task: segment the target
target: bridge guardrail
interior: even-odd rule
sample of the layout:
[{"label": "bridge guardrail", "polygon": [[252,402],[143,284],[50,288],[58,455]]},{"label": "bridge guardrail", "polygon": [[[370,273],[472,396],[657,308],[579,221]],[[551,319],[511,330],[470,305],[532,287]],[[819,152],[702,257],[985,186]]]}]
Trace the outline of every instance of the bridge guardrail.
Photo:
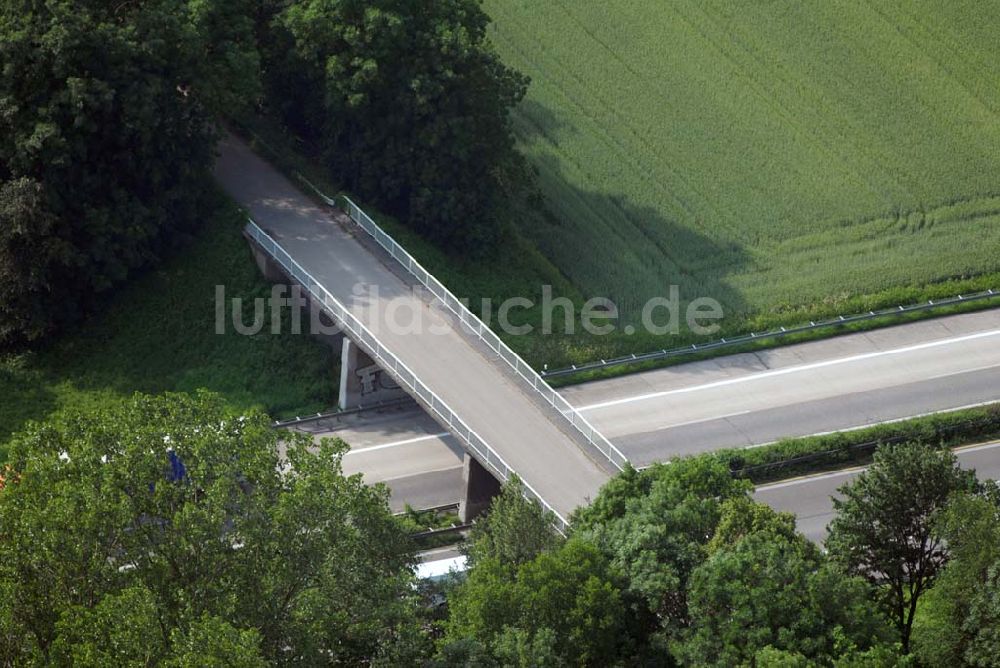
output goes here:
[{"label": "bridge guardrail", "polygon": [[[324,306],[340,327],[351,333],[353,340],[386,370],[392,374],[399,384],[409,388],[442,420],[451,427],[452,433],[474,451],[486,466],[494,471],[502,481],[506,481],[512,473],[517,473],[487,442],[474,431],[400,359],[383,345],[374,334],[270,236],[259,227],[252,219],[248,219],[246,230],[259,246],[272,257],[320,303]],[[545,500],[523,477],[519,475],[528,495],[536,500],[556,518],[558,529],[565,534],[569,522]]]},{"label": "bridge guardrail", "polygon": [[[619,470],[623,470],[628,461],[624,454],[596,429],[564,398],[557,392],[529,365],[460,300],[426,269],[346,195],[341,195],[349,217],[391,255],[395,261],[425,287],[460,320],[465,327],[479,338],[514,370],[523,383],[533,392],[539,395],[562,415],[590,444],[596,448]],[[328,196],[299,174],[300,179],[318,196],[330,206],[339,207],[337,199]]]}]

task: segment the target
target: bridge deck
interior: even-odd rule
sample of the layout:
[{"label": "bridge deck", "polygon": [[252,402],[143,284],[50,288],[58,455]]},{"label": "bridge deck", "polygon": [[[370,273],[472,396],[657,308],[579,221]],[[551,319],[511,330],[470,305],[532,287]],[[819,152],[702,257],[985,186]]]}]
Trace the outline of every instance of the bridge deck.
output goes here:
[{"label": "bridge deck", "polygon": [[[593,497],[609,476],[605,469],[585,454],[573,438],[556,425],[552,415],[458,329],[458,325],[420,297],[375,254],[333,218],[239,140],[230,136],[221,143],[215,174],[222,186],[292,257],[370,329],[374,330],[381,341],[435,392],[564,518]],[[420,312],[422,328],[390,328],[391,321],[409,322],[406,314]]]}]

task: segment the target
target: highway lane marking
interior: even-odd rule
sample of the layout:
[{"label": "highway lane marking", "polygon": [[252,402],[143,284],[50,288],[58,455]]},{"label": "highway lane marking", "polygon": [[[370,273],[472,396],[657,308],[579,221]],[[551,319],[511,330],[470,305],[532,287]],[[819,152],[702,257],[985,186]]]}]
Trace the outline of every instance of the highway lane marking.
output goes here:
[{"label": "highway lane marking", "polygon": [[822,474],[797,478],[787,481],[759,486],[755,488],[755,493],[768,491],[793,486],[818,482],[823,480],[855,474],[865,470],[867,466],[855,467]]},{"label": "highway lane marking", "polygon": [[442,432],[440,433],[427,435],[369,447],[358,449],[351,449],[344,455],[347,456],[402,446],[424,441],[450,436],[450,432]]},{"label": "highway lane marking", "polygon": [[[869,466],[858,466],[825,473],[799,477],[789,480],[757,486],[753,492],[757,493],[804,484],[808,484],[828,479],[859,473],[866,470]],[[952,449],[956,456],[979,451],[1000,448],[1000,440],[981,444],[962,446]]]},{"label": "highway lane marking", "polygon": [[[687,426],[720,420],[725,420],[729,418],[745,415],[754,411],[748,409],[736,412],[720,415],[715,415],[704,418],[696,419],[678,423],[667,424],[649,431],[655,432]],[[610,434],[614,437],[631,436],[633,432],[627,432],[619,434],[606,429],[601,433]],[[754,446],[744,446],[748,448]]]},{"label": "highway lane marking", "polygon": [[688,393],[797,373],[891,355],[897,355],[991,337],[1000,335],[1000,329],[968,335],[919,344],[895,349],[862,354],[769,371],[738,378],[731,378],[701,385],[656,392],[582,406],[574,408],[579,412],[605,408],[678,394]]}]

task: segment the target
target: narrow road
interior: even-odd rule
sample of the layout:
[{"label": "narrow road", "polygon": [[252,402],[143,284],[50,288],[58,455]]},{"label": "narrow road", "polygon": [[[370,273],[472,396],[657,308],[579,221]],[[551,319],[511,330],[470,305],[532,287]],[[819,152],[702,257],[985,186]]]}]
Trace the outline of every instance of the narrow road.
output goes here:
[{"label": "narrow road", "polygon": [[353,236],[353,227],[341,224],[235,137],[229,136],[222,142],[214,174],[224,189],[303,267],[371,331],[474,430],[564,518],[579,506],[589,502],[610,474],[588,456],[533,398],[503,369],[479,350],[440,309],[429,304],[381,259]]}]

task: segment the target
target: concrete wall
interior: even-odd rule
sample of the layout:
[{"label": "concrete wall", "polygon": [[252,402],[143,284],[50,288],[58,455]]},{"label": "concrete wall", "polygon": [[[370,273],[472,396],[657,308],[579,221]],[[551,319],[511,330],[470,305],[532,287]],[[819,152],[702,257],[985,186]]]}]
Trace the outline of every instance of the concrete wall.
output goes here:
[{"label": "concrete wall", "polygon": [[392,377],[374,362],[369,355],[348,338],[344,337],[342,345],[339,407],[343,409],[404,398],[409,395],[398,386]]}]

